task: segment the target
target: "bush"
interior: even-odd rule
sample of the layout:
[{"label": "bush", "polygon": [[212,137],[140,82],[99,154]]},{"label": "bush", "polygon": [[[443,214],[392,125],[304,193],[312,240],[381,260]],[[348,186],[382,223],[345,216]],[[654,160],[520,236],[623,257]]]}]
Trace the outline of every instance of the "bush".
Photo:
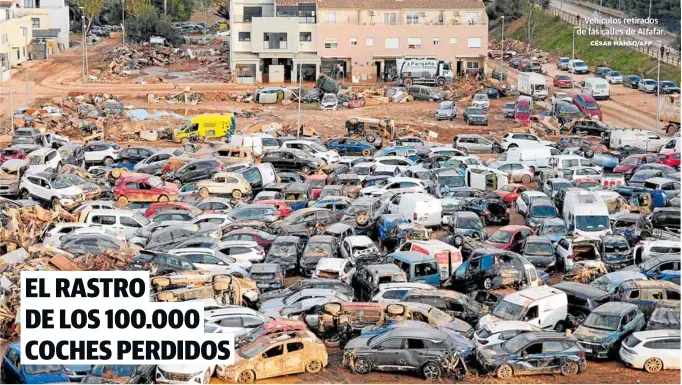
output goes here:
[{"label": "bush", "polygon": [[157,36],[165,38],[166,42],[174,46],[182,44],[183,40],[182,36],[179,30],[172,26],[170,20],[159,15],[159,13],[154,7],[149,7],[141,11],[137,17],[126,18],[126,36],[131,42],[138,43],[148,42],[151,37]]}]

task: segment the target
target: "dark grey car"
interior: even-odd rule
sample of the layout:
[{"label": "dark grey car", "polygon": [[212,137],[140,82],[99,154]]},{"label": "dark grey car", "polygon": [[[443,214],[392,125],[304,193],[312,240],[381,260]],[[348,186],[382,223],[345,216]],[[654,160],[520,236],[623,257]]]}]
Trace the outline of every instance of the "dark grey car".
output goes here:
[{"label": "dark grey car", "polygon": [[476,107],[470,107],[464,110],[463,116],[464,122],[470,125],[483,125],[488,126],[488,114],[484,109]]},{"label": "dark grey car", "polygon": [[434,101],[439,102],[443,100],[443,94],[435,91],[427,86],[415,85],[408,88],[408,93],[416,100]]},{"label": "dark grey car", "polygon": [[78,234],[76,235],[69,235],[63,238],[60,248],[61,249],[75,255],[84,254],[101,254],[106,250],[118,251],[125,247],[123,243],[117,240],[114,236],[103,234]]},{"label": "dark grey car", "polygon": [[295,236],[278,236],[272,243],[265,258],[265,263],[276,263],[283,267],[286,273],[290,273],[296,271],[298,267],[298,261],[305,245],[300,238]]},{"label": "dark grey car", "polygon": [[190,224],[181,223],[169,226],[154,233],[146,244],[145,249],[150,250],[160,250],[164,251],[176,248],[177,245],[190,239],[197,236],[204,236],[213,232],[220,231],[219,226],[212,223]]},{"label": "dark grey car", "polygon": [[508,102],[503,105],[502,112],[502,116],[505,118],[514,118],[515,114],[515,103],[513,102]]}]

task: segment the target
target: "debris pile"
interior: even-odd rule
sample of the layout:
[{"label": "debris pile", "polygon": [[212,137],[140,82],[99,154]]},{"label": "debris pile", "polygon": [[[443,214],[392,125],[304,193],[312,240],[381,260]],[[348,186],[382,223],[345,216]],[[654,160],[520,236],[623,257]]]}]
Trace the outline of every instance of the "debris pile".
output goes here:
[{"label": "debris pile", "polygon": [[139,70],[146,67],[155,66],[165,66],[175,61],[181,56],[177,49],[156,45],[146,44],[130,44],[118,47],[112,51],[104,58],[105,66],[98,78],[102,79],[114,76],[135,76],[140,74]]},{"label": "debris pile", "polygon": [[169,104],[175,104],[179,103],[195,105],[204,100],[204,96],[203,94],[191,91],[190,87],[186,87],[183,91],[173,94],[166,96],[166,102]]},{"label": "debris pile", "polygon": [[[514,57],[518,57],[537,60],[542,64],[544,64],[548,62],[550,54],[548,52],[532,48],[527,43],[517,40],[505,38],[504,43],[504,52],[505,58]],[[499,59],[502,54],[502,42],[499,40],[494,40],[489,43],[488,57],[492,59]]]}]

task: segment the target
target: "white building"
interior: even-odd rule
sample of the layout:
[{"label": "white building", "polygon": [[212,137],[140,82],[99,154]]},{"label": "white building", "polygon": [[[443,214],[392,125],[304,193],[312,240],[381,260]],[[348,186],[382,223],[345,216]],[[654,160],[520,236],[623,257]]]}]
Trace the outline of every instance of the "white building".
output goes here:
[{"label": "white building", "polygon": [[[43,32],[43,34],[49,34],[56,35],[57,41],[67,49],[69,46],[69,38],[70,26],[69,9],[64,0],[17,0],[17,10],[22,9],[22,8],[28,11],[32,9],[38,9],[47,11],[49,18],[49,28],[46,30],[44,25],[39,28],[50,32]],[[56,37],[54,36],[39,36],[42,37]]]}]

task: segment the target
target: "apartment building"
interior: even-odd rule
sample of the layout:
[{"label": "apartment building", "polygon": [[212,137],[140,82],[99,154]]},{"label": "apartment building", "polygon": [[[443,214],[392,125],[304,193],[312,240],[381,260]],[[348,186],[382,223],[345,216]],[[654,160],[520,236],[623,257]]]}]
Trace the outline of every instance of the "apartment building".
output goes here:
[{"label": "apartment building", "polygon": [[468,71],[483,69],[488,43],[488,21],[483,0],[320,0],[318,6],[317,51],[321,58],[322,71],[332,73],[341,65],[353,82],[389,79],[397,73],[396,59],[403,57],[431,57],[443,60],[451,60],[454,74],[462,74]]},{"label": "apartment building", "polygon": [[231,0],[230,5],[230,61],[232,71],[238,83],[275,82],[297,82],[299,70],[305,80],[314,80],[320,70],[320,59],[317,55],[317,5],[315,0]]},{"label": "apartment building", "polygon": [[46,24],[37,25],[33,23],[34,28],[41,31],[36,33],[36,37],[44,39],[53,39],[65,48],[69,48],[70,19],[69,21],[69,7],[64,0],[17,0],[20,11],[28,15],[47,15]]},{"label": "apartment building", "polygon": [[18,15],[16,0],[12,1],[0,1],[0,61],[2,64],[2,75],[3,81],[6,75],[5,72],[8,62],[12,65],[20,64],[27,60],[30,51],[29,47],[33,37],[32,21],[30,17]]}]

